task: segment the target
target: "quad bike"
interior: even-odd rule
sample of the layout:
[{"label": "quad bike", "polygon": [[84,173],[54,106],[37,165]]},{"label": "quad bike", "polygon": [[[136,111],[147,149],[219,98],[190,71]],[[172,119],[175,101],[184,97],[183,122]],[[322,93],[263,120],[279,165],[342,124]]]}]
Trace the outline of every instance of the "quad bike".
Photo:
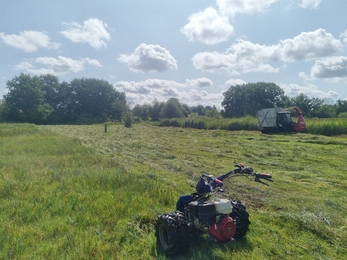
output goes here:
[{"label": "quad bike", "polygon": [[[246,208],[240,201],[228,199],[224,199],[219,196],[223,191],[223,180],[229,177],[242,176],[253,176],[255,181],[267,185],[262,180],[272,181],[272,176],[264,173],[255,173],[251,167],[246,167],[242,164],[236,164],[234,170],[215,178],[212,175],[202,174],[196,186],[196,192],[189,195],[180,196],[176,204],[176,210],[170,213],[166,213],[159,215],[155,226],[155,233],[157,241],[157,245],[162,252],[167,255],[171,255],[183,253],[187,251],[192,237],[201,234],[209,234],[212,239],[217,242],[225,242],[244,237],[248,231],[250,223],[249,218]],[[211,199],[212,195],[216,198]]]}]

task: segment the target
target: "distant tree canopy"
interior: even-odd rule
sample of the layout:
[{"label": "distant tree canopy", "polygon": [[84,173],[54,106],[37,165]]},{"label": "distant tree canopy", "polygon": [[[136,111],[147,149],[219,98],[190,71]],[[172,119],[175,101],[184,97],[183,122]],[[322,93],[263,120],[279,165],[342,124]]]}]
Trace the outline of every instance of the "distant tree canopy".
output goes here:
[{"label": "distant tree canopy", "polygon": [[[304,115],[313,117],[314,116],[313,112],[314,113],[317,115],[321,113],[316,113],[313,111],[317,112],[318,108],[323,105],[324,101],[324,100],[316,98],[310,98],[302,93],[297,96],[292,98],[287,98],[285,103],[284,101],[284,107],[291,107],[296,106],[300,108]],[[322,112],[324,112],[323,109]]]},{"label": "distant tree canopy", "polygon": [[7,119],[17,122],[42,123],[46,121],[49,115],[53,108],[46,102],[45,97],[44,85],[40,78],[36,76],[32,77],[30,75],[22,74],[18,77],[16,77],[10,81],[7,82],[8,92],[4,97],[5,102],[4,107],[4,111]]},{"label": "distant tree canopy", "polygon": [[157,121],[163,118],[177,118],[193,116],[204,116],[217,118],[220,117],[220,114],[216,107],[207,106],[199,105],[190,107],[186,104],[182,104],[177,98],[171,98],[165,102],[160,102],[156,100],[151,104],[142,104],[144,105],[137,104],[132,110],[135,116],[144,120],[148,120]]},{"label": "distant tree canopy", "polygon": [[8,93],[4,96],[3,113],[7,120],[16,122],[43,123],[75,123],[79,121],[93,121],[104,120],[110,117],[117,119],[121,118],[123,112],[127,109],[125,93],[121,93],[115,90],[107,81],[90,78],[75,79],[68,83],[66,82],[60,83],[57,77],[49,74],[31,77],[30,75],[21,73],[20,75],[7,82]]},{"label": "distant tree canopy", "polygon": [[161,117],[164,118],[179,118],[187,116],[188,114],[185,108],[182,104],[180,104],[179,100],[175,98],[170,98],[164,105],[161,110]]},{"label": "distant tree canopy", "polygon": [[257,82],[259,83],[249,83],[242,85],[231,86],[224,94],[223,92],[224,100],[222,101],[222,105],[224,108],[223,116],[228,117],[241,117],[246,115],[250,115],[255,116],[258,110],[263,108],[272,107],[276,106],[284,95],[284,91],[280,87],[273,83]]}]

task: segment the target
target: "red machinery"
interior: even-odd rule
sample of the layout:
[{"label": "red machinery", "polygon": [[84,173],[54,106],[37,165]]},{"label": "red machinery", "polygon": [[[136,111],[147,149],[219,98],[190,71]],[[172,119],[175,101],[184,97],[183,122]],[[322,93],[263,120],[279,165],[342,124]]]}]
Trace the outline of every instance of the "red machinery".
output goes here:
[{"label": "red machinery", "polygon": [[[263,109],[258,111],[256,116],[258,120],[259,127],[263,133],[276,132],[289,132],[293,131],[298,132],[303,132],[306,128],[306,124],[303,117],[302,112],[298,107],[294,107],[289,109],[284,109],[277,107],[275,108],[269,108]],[[292,121],[291,112],[295,112],[296,112],[298,119],[296,123]]]}]

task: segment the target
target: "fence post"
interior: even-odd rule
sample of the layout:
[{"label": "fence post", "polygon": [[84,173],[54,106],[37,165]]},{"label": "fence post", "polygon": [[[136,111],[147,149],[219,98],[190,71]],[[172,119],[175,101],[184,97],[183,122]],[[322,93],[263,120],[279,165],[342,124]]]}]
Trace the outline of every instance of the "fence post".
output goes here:
[{"label": "fence post", "polygon": [[105,124],[105,128],[103,129],[105,129],[104,131],[106,134],[107,130],[107,124]]}]

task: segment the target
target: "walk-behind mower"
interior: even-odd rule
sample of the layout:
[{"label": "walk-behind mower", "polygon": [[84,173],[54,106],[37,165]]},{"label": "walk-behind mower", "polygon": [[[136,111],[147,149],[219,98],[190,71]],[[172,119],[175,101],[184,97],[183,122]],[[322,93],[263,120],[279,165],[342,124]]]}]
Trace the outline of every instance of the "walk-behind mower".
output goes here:
[{"label": "walk-behind mower", "polygon": [[177,202],[175,211],[159,215],[156,224],[156,229],[155,233],[157,240],[157,245],[162,252],[167,255],[174,255],[186,252],[189,247],[191,239],[199,235],[206,234],[216,242],[226,242],[241,238],[245,236],[249,229],[250,222],[248,213],[244,204],[237,200],[222,198],[222,192],[223,182],[227,177],[246,176],[253,177],[255,181],[267,185],[264,181],[272,181],[272,176],[264,173],[257,173],[253,171],[252,167],[246,167],[242,164],[236,164],[234,170],[215,178],[212,175],[202,174],[196,186],[196,192],[189,195],[185,195],[180,197]]}]

